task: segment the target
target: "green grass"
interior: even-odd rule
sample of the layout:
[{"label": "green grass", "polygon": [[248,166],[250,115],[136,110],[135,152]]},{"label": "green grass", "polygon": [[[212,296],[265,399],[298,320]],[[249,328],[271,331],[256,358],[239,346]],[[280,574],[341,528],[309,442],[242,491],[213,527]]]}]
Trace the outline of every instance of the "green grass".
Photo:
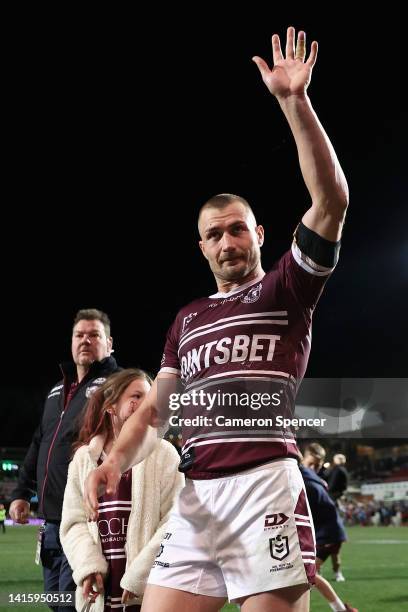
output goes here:
[{"label": "green grass", "polygon": [[[342,546],[342,570],[347,582],[342,583],[330,582],[342,600],[349,603],[363,612],[401,612],[408,603],[407,583],[408,571],[408,528],[378,527],[355,527],[347,529],[349,541]],[[327,603],[318,592],[312,592],[311,603],[312,612],[323,612],[329,609]],[[324,564],[322,575],[331,582],[333,576],[329,558]]]},{"label": "green grass", "polygon": [[[346,578],[346,583],[331,583],[341,598],[356,607],[362,612],[400,612],[406,607],[408,600],[406,585],[408,574],[408,528],[365,528],[356,527],[348,529],[349,541],[342,548],[343,572]],[[8,527],[5,535],[0,532],[0,589],[1,599],[0,612],[10,612],[13,608],[4,604],[8,593],[42,593],[42,576],[41,567],[34,564],[36,540],[36,528],[27,526],[20,527]],[[326,612],[330,610],[325,600],[316,592],[312,592],[311,607],[312,612]],[[332,575],[329,559],[323,567],[323,575],[331,581]],[[28,610],[50,610],[45,606],[32,607],[28,604],[12,606]],[[238,610],[234,605],[228,605],[223,608],[223,612]]]},{"label": "green grass", "polygon": [[[21,605],[4,605],[8,600],[8,593],[43,593],[42,570],[41,565],[37,566],[34,562],[37,538],[37,528],[30,526],[15,526],[13,527],[6,527],[6,534],[0,533],[1,568],[0,577],[0,612],[10,612],[15,608],[25,609],[27,612],[33,607],[29,604]],[[45,605],[37,605],[34,610],[41,611],[50,609]]]},{"label": "green grass", "polygon": [[[342,570],[347,582],[337,583],[332,580],[333,576],[329,559],[324,563],[322,575],[329,580],[341,599],[355,607],[361,612],[400,612],[408,608],[407,580],[408,576],[408,527],[395,528],[389,527],[355,527],[347,529],[349,541],[342,546]],[[327,602],[314,588],[311,595],[311,612],[331,612]],[[237,610],[235,606],[230,605],[224,607],[223,612]]]}]

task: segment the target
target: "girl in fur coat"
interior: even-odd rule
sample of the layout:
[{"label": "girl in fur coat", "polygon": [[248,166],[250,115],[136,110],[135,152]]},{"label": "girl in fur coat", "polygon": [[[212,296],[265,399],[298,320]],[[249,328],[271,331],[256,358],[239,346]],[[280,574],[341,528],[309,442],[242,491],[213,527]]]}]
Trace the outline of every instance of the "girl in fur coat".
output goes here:
[{"label": "girl in fur coat", "polygon": [[143,461],[123,474],[117,490],[113,496],[105,494],[99,498],[99,516],[97,522],[89,522],[85,513],[83,498],[84,482],[90,471],[98,466],[111,448],[125,421],[140,405],[150,388],[151,380],[143,370],[127,369],[110,376],[104,384],[97,389],[88,402],[74,456],[69,468],[67,484],[64,497],[60,535],[62,546],[73,571],[73,576],[77,585],[76,600],[77,610],[81,610],[88,599],[94,602],[92,610],[103,612],[118,609],[124,604],[129,612],[139,610],[146,581],[165,533],[165,524],[174,499],[184,484],[184,477],[177,469],[179,462],[178,453],[170,443],[163,440],[157,442],[155,450]]}]

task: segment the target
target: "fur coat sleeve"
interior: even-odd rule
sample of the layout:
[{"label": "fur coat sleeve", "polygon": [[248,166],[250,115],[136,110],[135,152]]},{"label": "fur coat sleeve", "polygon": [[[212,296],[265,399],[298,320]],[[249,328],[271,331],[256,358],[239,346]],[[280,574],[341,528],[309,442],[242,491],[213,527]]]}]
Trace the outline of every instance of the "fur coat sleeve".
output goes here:
[{"label": "fur coat sleeve", "polygon": [[[132,513],[137,511],[142,502],[144,508],[140,514],[140,522],[139,535],[143,534],[143,541],[139,541],[139,546],[135,547],[135,541],[128,538],[127,546],[128,552],[128,565],[121,582],[122,587],[140,596],[144,591],[148,577],[166,530],[166,524],[173,504],[184,484],[184,475],[177,470],[180,459],[178,453],[170,443],[162,440],[158,443],[156,451],[143,462],[145,473],[143,480],[144,491],[142,500],[139,493],[133,496]],[[135,483],[140,482],[140,475],[138,479],[134,478]]]}]

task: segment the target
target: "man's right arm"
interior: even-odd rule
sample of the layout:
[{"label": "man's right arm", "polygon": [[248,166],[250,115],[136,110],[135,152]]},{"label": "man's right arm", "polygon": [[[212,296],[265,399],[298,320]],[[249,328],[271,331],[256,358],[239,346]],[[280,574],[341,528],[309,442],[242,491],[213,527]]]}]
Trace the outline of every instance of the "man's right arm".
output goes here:
[{"label": "man's right arm", "polygon": [[18,483],[12,494],[12,502],[9,511],[10,516],[16,523],[27,523],[30,507],[30,499],[36,491],[37,479],[36,473],[39,449],[42,436],[41,423],[36,430],[29,448],[26,455],[21,469],[19,473]]},{"label": "man's right arm", "polygon": [[154,382],[149,393],[143,402],[133,415],[129,418],[123,426],[121,432],[108,456],[102,464],[89,475],[85,483],[84,500],[88,516],[92,520],[96,520],[98,515],[98,497],[105,492],[112,494],[116,489],[122,473],[134,465],[144,460],[155,448],[158,436],[157,429],[164,429],[169,416],[168,397],[176,387],[178,378],[175,374],[165,373],[159,373]]}]

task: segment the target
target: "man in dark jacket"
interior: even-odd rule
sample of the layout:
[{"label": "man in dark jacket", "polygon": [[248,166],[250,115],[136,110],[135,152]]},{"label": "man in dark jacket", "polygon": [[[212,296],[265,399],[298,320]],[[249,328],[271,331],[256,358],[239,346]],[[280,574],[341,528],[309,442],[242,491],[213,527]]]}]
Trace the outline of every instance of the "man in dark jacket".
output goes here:
[{"label": "man in dark jacket", "polygon": [[[41,560],[43,567],[45,591],[75,591],[76,586],[72,578],[72,572],[64,554],[59,539],[59,530],[64,492],[66,486],[68,467],[71,457],[72,444],[78,432],[82,412],[87,400],[94,390],[105,381],[108,376],[119,369],[115,360],[111,355],[112,349],[112,339],[110,335],[110,321],[105,313],[96,309],[85,309],[78,312],[74,321],[72,337],[72,350],[73,362],[61,364],[63,379],[53,386],[49,393],[45,403],[42,419],[34,435],[19,475],[18,484],[12,495],[12,501],[9,512],[12,519],[18,523],[28,523],[31,496],[37,491],[39,502],[39,512],[46,521],[42,529]],[[63,607],[65,612],[76,608]],[[51,609],[59,610],[57,605]]]},{"label": "man in dark jacket", "polygon": [[[312,443],[306,448],[302,464],[300,468],[305,484],[309,502],[315,526],[317,557],[322,564],[337,548],[337,554],[342,542],[346,540],[346,536],[343,524],[336,507],[328,492],[328,487],[326,482],[321,478],[317,474],[325,458],[325,451],[323,447],[316,443]],[[340,572],[340,567],[336,568]]]},{"label": "man in dark jacket", "polygon": [[348,485],[348,473],[345,467],[346,459],[345,455],[341,454],[336,454],[333,458],[333,466],[330,470],[327,478],[329,493],[333,500],[337,501],[343,494],[346,490]]}]

